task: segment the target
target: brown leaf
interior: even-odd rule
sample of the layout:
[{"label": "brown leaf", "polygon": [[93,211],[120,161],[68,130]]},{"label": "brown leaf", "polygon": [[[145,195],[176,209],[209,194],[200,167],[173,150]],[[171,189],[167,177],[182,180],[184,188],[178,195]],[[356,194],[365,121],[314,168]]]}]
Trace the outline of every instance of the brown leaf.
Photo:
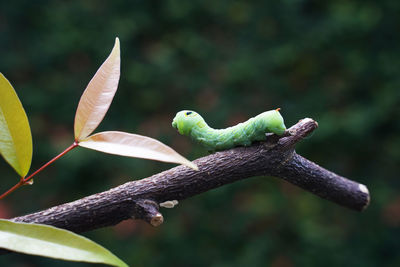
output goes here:
[{"label": "brown leaf", "polygon": [[168,146],[152,138],[140,135],[114,131],[108,131],[106,132],[101,132],[93,135],[79,142],[79,146],[80,146],[107,153],[124,156],[149,159],[173,163],[183,164],[195,170],[199,170],[197,166],[179,154]]},{"label": "brown leaf", "polygon": [[117,89],[120,75],[120,50],[119,39],[116,38],[114,46],[109,56],[101,66],[89,83],[80,100],[76,113],[74,126],[75,140],[79,141],[90,135],[100,123],[104,117],[111,103]]}]

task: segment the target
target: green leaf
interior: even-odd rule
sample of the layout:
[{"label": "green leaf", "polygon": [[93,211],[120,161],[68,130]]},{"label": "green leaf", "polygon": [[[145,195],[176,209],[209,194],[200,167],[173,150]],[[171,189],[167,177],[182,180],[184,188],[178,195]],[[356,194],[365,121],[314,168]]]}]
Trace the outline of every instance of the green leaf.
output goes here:
[{"label": "green leaf", "polygon": [[6,249],[22,253],[42,256],[64,260],[97,263],[102,263],[115,266],[128,266],[108,250],[92,241],[86,238],[69,231],[51,226],[38,224],[20,223],[13,222],[6,220],[0,220],[0,247]]},{"label": "green leaf", "polygon": [[15,91],[9,81],[0,72],[0,153],[4,158],[15,170],[21,177],[25,177],[27,174],[30,168],[32,157],[32,137],[28,119],[21,103]]}]

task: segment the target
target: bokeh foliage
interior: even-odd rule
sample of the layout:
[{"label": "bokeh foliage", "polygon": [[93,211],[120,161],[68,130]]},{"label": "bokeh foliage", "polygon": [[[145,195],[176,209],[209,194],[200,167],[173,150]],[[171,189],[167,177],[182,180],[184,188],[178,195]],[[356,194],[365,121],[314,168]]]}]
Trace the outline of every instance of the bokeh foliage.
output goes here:
[{"label": "bokeh foliage", "polygon": [[[326,168],[367,185],[371,191],[372,203],[364,213],[353,212],[325,201],[275,178],[258,177],[232,184],[182,202],[175,209],[164,211],[165,224],[156,229],[137,221],[123,223],[113,228],[98,230],[86,234],[131,264],[138,266],[400,266],[400,201],[398,172],[400,164],[400,38],[398,33],[400,2],[395,0],[369,1],[313,1],[309,0],[261,1],[180,1],[176,0],[154,1],[4,1],[0,2],[0,70],[13,84],[27,112],[33,133],[34,149],[32,169],[37,168],[73,141],[73,117],[80,96],[90,79],[109,51],[117,35],[121,41],[121,82],[113,103],[99,130],[121,130],[150,136],[159,139],[191,159],[206,155],[206,151],[176,133],[169,124],[177,111],[188,107],[200,112],[213,127],[226,127],[263,111],[280,107],[288,127],[306,116],[316,119],[320,126],[311,138],[304,140],[298,147],[298,152]],[[76,149],[37,177],[34,186],[22,188],[0,203],[1,217],[9,217],[42,209],[107,189],[133,179],[139,179],[173,166],[168,164],[125,158]],[[12,266],[68,266],[72,264],[52,260],[20,255],[0,256],[0,262]],[[0,162],[2,192],[18,180],[4,162]]]}]

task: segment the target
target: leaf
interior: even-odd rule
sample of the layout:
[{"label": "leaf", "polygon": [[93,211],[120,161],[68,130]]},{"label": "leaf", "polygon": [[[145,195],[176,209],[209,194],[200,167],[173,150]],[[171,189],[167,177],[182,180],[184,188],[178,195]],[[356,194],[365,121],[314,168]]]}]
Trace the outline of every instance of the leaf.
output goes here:
[{"label": "leaf", "polygon": [[32,145],[32,139],[31,132],[27,116],[21,103],[14,89],[8,80],[0,72],[0,153],[4,158],[15,170],[21,177],[25,177],[30,169],[33,148]]},{"label": "leaf", "polygon": [[114,131],[108,131],[106,132],[101,132],[93,135],[79,142],[79,146],[80,146],[112,154],[124,156],[142,158],[156,160],[166,162],[182,164],[187,166],[195,170],[199,170],[197,166],[179,154],[168,146],[152,138],[140,135]]},{"label": "leaf", "polygon": [[86,88],[80,99],[76,113],[74,126],[75,140],[79,141],[90,135],[100,123],[104,117],[111,103],[117,89],[120,75],[120,50],[119,39],[116,38],[114,46],[109,56],[100,67]]},{"label": "leaf", "polygon": [[128,266],[126,264],[105,248],[86,238],[69,231],[51,226],[38,224],[20,223],[13,222],[6,220],[0,220],[0,247],[6,249],[22,253],[72,261],[79,261],[95,263],[102,263],[117,266]]}]

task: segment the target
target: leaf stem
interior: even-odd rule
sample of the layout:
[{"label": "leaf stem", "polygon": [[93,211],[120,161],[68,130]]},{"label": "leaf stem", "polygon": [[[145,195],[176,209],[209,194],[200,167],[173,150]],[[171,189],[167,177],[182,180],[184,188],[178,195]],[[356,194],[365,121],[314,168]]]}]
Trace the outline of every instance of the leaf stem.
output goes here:
[{"label": "leaf stem", "polygon": [[21,177],[20,181],[0,196],[0,199],[2,199],[14,191],[21,186],[26,184],[36,175],[55,161],[57,160],[73,149],[78,146],[78,142],[74,141],[75,142],[58,155],[42,166],[37,170],[27,177],[25,178]]}]

